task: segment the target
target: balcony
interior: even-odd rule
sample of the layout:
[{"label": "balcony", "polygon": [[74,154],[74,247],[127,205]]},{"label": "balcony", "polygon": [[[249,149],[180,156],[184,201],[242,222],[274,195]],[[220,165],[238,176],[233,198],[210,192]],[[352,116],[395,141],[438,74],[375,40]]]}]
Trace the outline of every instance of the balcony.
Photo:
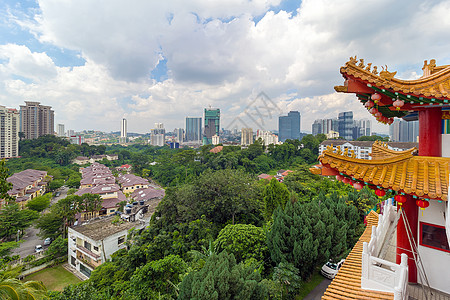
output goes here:
[{"label": "balcony", "polygon": [[96,261],[98,261],[100,259],[100,255],[96,254],[93,252],[82,246],[77,244],[76,246],[77,250],[78,250],[88,256],[92,258]]}]

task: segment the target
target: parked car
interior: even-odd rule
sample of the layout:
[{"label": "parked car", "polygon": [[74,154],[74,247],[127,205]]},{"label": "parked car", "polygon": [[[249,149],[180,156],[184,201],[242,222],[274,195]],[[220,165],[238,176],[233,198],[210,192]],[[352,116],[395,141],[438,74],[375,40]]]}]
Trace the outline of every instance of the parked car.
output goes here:
[{"label": "parked car", "polygon": [[43,249],[42,245],[36,245],[35,247],[35,251],[36,253],[42,251],[43,251]]},{"label": "parked car", "polygon": [[59,197],[61,194],[58,190],[55,194],[55,197]]},{"label": "parked car", "polygon": [[47,246],[51,244],[52,240],[52,238],[46,238],[44,241],[44,246]]},{"label": "parked car", "polygon": [[343,259],[338,262],[339,263],[333,263],[331,260],[325,264],[323,266],[321,270],[321,274],[325,277],[329,279],[333,279],[338,272],[341,267],[345,261],[345,259]]}]

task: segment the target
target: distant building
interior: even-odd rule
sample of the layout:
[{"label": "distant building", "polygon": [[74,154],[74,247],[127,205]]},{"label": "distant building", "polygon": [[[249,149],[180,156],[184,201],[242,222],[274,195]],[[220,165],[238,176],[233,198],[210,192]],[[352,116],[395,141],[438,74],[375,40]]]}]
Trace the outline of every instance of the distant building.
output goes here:
[{"label": "distant building", "polygon": [[15,157],[19,156],[19,135],[18,137],[19,129],[19,114],[17,110],[4,107],[5,106],[0,106],[0,125],[1,123],[0,132],[0,159],[7,158]]},{"label": "distant building", "polygon": [[354,125],[353,118],[353,114],[352,110],[347,112],[340,112],[338,116],[339,126],[338,133],[339,131],[339,136],[344,138],[346,140],[352,140],[353,138],[353,129]]},{"label": "distant building", "polygon": [[332,131],[338,131],[339,129],[339,123],[338,119],[319,119],[315,120],[312,126],[312,133],[313,135],[322,134],[327,134]]},{"label": "distant building", "polygon": [[205,127],[203,141],[203,145],[211,144],[213,143],[212,138],[215,135],[219,136],[220,124],[220,109],[211,109],[213,108],[206,109],[205,107],[204,113]]},{"label": "distant building", "polygon": [[282,142],[283,142],[287,139],[300,139],[300,127],[301,117],[299,112],[297,111],[290,111],[287,116],[280,116],[279,119],[279,135],[278,139]]},{"label": "distant building", "polygon": [[159,146],[161,147],[165,145],[165,131],[163,123],[155,123],[155,128],[151,130],[150,143],[151,145],[155,146]]},{"label": "distant building", "polygon": [[403,120],[395,119],[393,124],[389,125],[390,137],[390,141],[401,142],[418,142],[419,130],[419,121],[410,121],[408,122]]},{"label": "distant building", "polygon": [[185,137],[185,141],[189,142],[193,141],[197,142],[202,140],[202,118],[200,117],[186,117]]},{"label": "distant building", "polygon": [[241,133],[241,145],[246,146],[251,145],[253,142],[253,132],[252,128],[242,128]]},{"label": "distant building", "polygon": [[84,141],[84,136],[80,135],[74,135],[69,137],[71,145],[72,144],[80,145],[82,144],[86,141]]},{"label": "distant building", "polygon": [[66,132],[68,138],[69,137],[76,135],[75,134],[74,130],[67,130],[67,134]]},{"label": "distant building", "polygon": [[[28,201],[32,199],[45,193],[49,178],[47,176],[47,172],[38,170],[29,169],[16,173],[6,179],[10,183],[14,186],[6,193],[15,198],[16,203],[23,209]],[[0,208],[4,206],[3,199],[0,199]]]},{"label": "distant building", "polygon": [[184,140],[184,130],[181,128],[175,128],[174,132],[175,134],[175,141],[179,143],[182,143]]},{"label": "distant building", "polygon": [[60,137],[64,137],[65,135],[65,128],[64,124],[57,124],[57,136]]},{"label": "distant building", "polygon": [[171,149],[178,149],[180,146],[181,145],[177,142],[170,142],[169,145]]},{"label": "distant building", "polygon": [[329,139],[335,139],[339,138],[339,132],[331,130],[332,131],[329,131],[326,135],[328,140]]},{"label": "distant building", "polygon": [[127,121],[124,117],[121,122],[121,133],[119,141],[121,143],[127,143]]},{"label": "distant building", "polygon": [[25,101],[26,106],[20,105],[20,129],[19,131],[25,133],[25,139],[34,139],[44,135],[54,134],[54,112],[50,106],[46,106],[42,105],[38,102]]},{"label": "distant building", "polygon": [[220,143],[220,139],[219,135],[213,135],[212,138],[212,144],[214,145],[218,145]]},{"label": "distant building", "polygon": [[256,139],[256,140],[260,139],[262,140],[264,145],[277,144],[278,144],[278,136],[269,131],[257,130]]}]

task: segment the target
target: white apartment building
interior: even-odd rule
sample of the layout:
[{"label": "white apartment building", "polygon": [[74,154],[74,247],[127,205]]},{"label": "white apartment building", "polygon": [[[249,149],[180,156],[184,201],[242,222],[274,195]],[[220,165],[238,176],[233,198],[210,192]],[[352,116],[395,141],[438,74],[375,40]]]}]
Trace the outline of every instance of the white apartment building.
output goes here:
[{"label": "white apartment building", "polygon": [[212,144],[214,145],[218,145],[220,143],[220,139],[219,135],[213,135],[212,138]]},{"label": "white apartment building", "polygon": [[252,128],[242,128],[241,133],[241,145],[243,146],[247,146],[252,144],[253,142],[253,132]]},{"label": "white apartment building", "polygon": [[126,143],[127,141],[127,121],[124,117],[121,122],[121,128],[120,143]]},{"label": "white apartment building", "polygon": [[7,108],[4,106],[0,106],[0,159],[6,158],[17,157],[19,154],[19,137],[18,135],[20,123],[19,112],[15,109]]},{"label": "white apartment building", "polygon": [[267,146],[271,144],[278,144],[278,136],[274,134],[270,131],[257,130],[256,139],[257,140],[261,138],[264,144],[265,145]]},{"label": "white apartment building", "polygon": [[60,137],[64,137],[65,135],[65,128],[64,124],[57,124],[57,136]]}]

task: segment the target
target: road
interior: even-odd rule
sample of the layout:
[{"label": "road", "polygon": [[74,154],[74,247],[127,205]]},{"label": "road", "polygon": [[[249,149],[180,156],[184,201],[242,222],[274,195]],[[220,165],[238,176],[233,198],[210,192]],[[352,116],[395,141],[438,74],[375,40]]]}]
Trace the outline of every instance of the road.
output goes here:
[{"label": "road", "polygon": [[321,283],[314,288],[307,296],[302,299],[305,300],[320,300],[324,293],[325,293],[326,289],[331,282],[331,280],[324,278]]},{"label": "road", "polygon": [[[44,238],[39,237],[37,234],[39,233],[39,229],[37,229],[33,226],[31,226],[25,230],[25,234],[22,237],[21,241],[19,248],[13,249],[12,254],[14,255],[18,255],[22,258],[34,253],[35,246],[40,244],[42,246],[44,242]],[[61,199],[65,198],[67,195],[68,187],[64,186],[57,190],[61,193],[59,197],[55,197],[51,198],[51,205],[52,205]],[[49,210],[45,209],[43,213]],[[47,247],[43,245],[44,249]]]}]

